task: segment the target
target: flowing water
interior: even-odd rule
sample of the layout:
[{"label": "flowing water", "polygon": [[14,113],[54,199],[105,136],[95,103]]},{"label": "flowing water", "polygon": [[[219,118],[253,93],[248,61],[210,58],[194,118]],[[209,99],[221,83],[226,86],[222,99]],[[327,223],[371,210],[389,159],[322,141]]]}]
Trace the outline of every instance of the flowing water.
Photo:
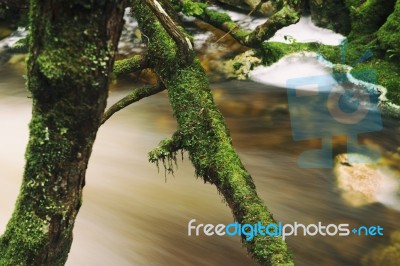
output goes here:
[{"label": "flowing water", "polygon": [[[67,265],[109,266],[142,265],[255,265],[241,246],[239,237],[196,237],[187,235],[187,222],[194,218],[198,223],[225,224],[233,222],[232,214],[213,185],[205,184],[194,176],[194,170],[185,154],[182,162],[178,160],[178,168],[174,176],[165,175],[161,166],[159,173],[157,167],[147,162],[147,155],[163,138],[168,137],[175,131],[176,125],[165,93],[160,93],[137,103],[119,112],[100,128],[89,165],[84,193],[83,205],[77,219],[74,234],[74,241]],[[296,265],[359,265],[361,257],[380,244],[387,244],[390,233],[399,228],[399,197],[393,189],[389,190],[391,194],[379,203],[354,208],[343,200],[332,169],[301,169],[296,162],[301,152],[319,147],[319,140],[293,142],[286,90],[264,83],[266,75],[276,85],[283,86],[290,71],[302,76],[311,74],[326,74],[327,70],[308,58],[288,62],[280,68],[274,67],[267,71],[261,68],[252,73],[252,78],[265,84],[249,81],[225,81],[212,84],[213,93],[231,131],[233,141],[246,167],[253,176],[259,194],[265,201],[276,220],[286,223],[348,223],[352,227],[363,225],[381,225],[384,229],[384,237],[361,237],[352,235],[345,237],[292,236],[287,239],[288,245],[293,252]],[[31,100],[25,88],[21,70],[10,64],[0,65],[0,122],[3,126],[0,132],[0,231],[4,230],[13,208],[18,192],[24,164],[23,156],[28,137],[28,128]],[[363,141],[384,151],[391,151],[400,145],[399,133],[400,123],[385,117],[383,130],[377,133],[363,135]],[[128,54],[141,48],[124,45],[135,39],[136,23],[133,19],[127,24],[129,28],[120,45],[120,52]],[[123,97],[133,86],[133,81],[121,80],[114,87],[110,94],[110,104]],[[345,152],[345,140],[336,137],[336,152]],[[199,46],[203,45],[209,34],[197,34],[196,41]],[[302,30],[290,28],[282,31],[280,35],[294,35]],[[311,27],[309,20],[304,19],[296,26]],[[2,41],[0,47],[0,55],[8,43]],[[340,43],[340,37],[330,36]],[[305,39],[315,40],[312,34]],[[248,17],[241,15],[237,20]]]},{"label": "flowing water", "polygon": [[[233,223],[232,215],[214,187],[194,177],[194,170],[185,156],[174,176],[165,176],[162,168],[159,174],[156,167],[147,162],[147,153],[161,140],[174,132],[176,125],[172,116],[166,94],[161,93],[129,107],[112,117],[99,131],[87,174],[87,182],[84,192],[84,202],[76,222],[74,242],[67,265],[255,265],[242,247],[238,237],[188,237],[186,224],[194,217],[198,223]],[[226,81],[213,84],[213,92],[231,130],[233,141],[245,165],[254,178],[259,194],[265,201],[277,220],[287,223],[299,222],[307,224],[321,221],[325,224],[332,223],[348,223],[352,226],[365,225],[382,225],[386,237],[308,237],[300,236],[288,238],[288,243],[293,252],[297,265],[358,265],[361,257],[378,244],[386,243],[388,234],[399,227],[400,213],[379,203],[358,208],[349,207],[341,198],[331,169],[304,169],[297,166],[297,157],[301,152],[315,146],[315,142],[296,142],[292,141],[286,95],[285,90],[252,82]],[[17,195],[23,168],[23,152],[28,139],[27,130],[31,102],[24,87],[24,81],[19,72],[9,65],[4,65],[0,70],[0,122],[3,126],[0,132],[0,225],[3,230],[10,215]],[[367,137],[382,147],[389,149],[400,145],[398,137],[399,122],[385,119],[385,129],[380,133]],[[127,93],[132,84],[121,80],[110,93],[110,102],[115,101]]]}]

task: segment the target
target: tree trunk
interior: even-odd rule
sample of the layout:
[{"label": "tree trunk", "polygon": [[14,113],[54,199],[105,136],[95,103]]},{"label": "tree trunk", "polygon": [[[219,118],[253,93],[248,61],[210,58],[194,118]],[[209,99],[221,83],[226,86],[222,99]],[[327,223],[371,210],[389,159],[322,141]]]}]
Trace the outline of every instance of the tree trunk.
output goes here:
[{"label": "tree trunk", "polygon": [[30,53],[28,63],[28,87],[33,99],[32,119],[30,123],[30,137],[25,156],[26,164],[20,193],[12,216],[3,235],[0,239],[0,265],[65,265],[72,241],[72,232],[76,216],[81,205],[82,190],[85,183],[85,174],[92,147],[106,103],[109,79],[108,75],[113,67],[114,55],[122,26],[125,1],[85,1],[77,0],[69,1],[31,0],[30,5]]}]

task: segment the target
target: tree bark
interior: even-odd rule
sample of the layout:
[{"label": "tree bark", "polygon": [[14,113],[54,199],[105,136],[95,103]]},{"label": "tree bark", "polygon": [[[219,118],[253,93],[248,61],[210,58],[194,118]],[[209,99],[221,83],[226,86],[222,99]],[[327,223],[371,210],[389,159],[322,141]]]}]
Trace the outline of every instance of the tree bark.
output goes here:
[{"label": "tree bark", "polygon": [[3,235],[0,239],[0,265],[52,265],[65,265],[72,241],[72,232],[76,216],[81,205],[82,190],[85,183],[85,174],[92,147],[106,104],[109,75],[113,67],[114,55],[122,26],[125,1],[76,1],[30,0],[30,53],[28,63],[28,87],[33,99],[32,119],[30,123],[30,137],[25,156],[26,164],[20,193],[12,216]]}]

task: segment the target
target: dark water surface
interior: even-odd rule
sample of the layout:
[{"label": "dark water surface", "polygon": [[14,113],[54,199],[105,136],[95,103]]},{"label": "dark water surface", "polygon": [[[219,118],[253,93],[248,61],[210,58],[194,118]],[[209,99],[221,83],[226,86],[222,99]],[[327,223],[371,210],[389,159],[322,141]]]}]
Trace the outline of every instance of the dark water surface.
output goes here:
[{"label": "dark water surface", "polygon": [[[255,265],[242,248],[238,237],[187,237],[187,222],[192,219],[197,219],[197,223],[226,224],[233,222],[230,211],[214,187],[194,177],[194,171],[186,156],[183,162],[178,162],[179,167],[174,177],[169,175],[165,179],[163,169],[158,174],[157,167],[147,162],[147,153],[163,139],[174,132],[176,126],[165,92],[128,107],[113,117],[99,130],[88,171],[83,204],[76,223],[74,242],[67,265],[121,265]],[[294,254],[296,265],[358,265],[362,256],[378,244],[385,244],[391,231],[399,228],[400,213],[379,203],[358,208],[351,207],[343,201],[335,184],[335,178],[331,169],[302,169],[297,166],[297,157],[302,151],[319,146],[318,141],[296,142],[292,140],[286,93],[283,89],[272,88],[252,82],[228,81],[213,85],[214,94],[231,130],[233,141],[245,165],[254,178],[259,194],[264,200],[276,219],[285,223],[297,222],[306,224],[322,222],[326,224],[347,223],[354,227],[362,225],[379,225],[384,227],[385,237],[309,237],[300,236],[288,238],[288,243]],[[0,224],[2,231],[10,215],[19,187],[23,166],[23,152],[28,139],[27,126],[30,116],[30,104],[21,75],[7,64],[0,69],[0,159]],[[381,133],[367,136],[370,141],[386,149],[400,146],[398,121],[384,120],[385,129]],[[110,102],[114,102],[125,95],[132,85],[121,81],[110,94]]]}]

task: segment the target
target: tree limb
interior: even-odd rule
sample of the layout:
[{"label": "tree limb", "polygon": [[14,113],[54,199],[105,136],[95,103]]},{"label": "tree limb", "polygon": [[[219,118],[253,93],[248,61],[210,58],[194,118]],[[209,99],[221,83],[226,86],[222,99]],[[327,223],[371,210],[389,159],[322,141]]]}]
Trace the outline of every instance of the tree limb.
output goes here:
[{"label": "tree limb", "polygon": [[144,56],[140,55],[135,55],[133,56],[125,59],[117,60],[114,65],[113,73],[116,77],[121,75],[130,73],[148,68],[150,67],[150,64],[148,60]]},{"label": "tree limb", "polygon": [[[182,147],[187,151],[198,176],[202,177],[204,181],[214,184],[225,199],[231,209],[236,221],[242,224],[255,224],[259,222],[264,225],[276,222],[257,193],[251,176],[242,163],[232,144],[232,141],[222,115],[215,104],[209,86],[207,77],[198,60],[184,63],[176,52],[177,48],[171,36],[161,24],[157,23],[157,19],[143,0],[132,0],[134,7],[133,11],[141,30],[152,41],[148,46],[148,52],[152,57],[155,71],[168,89],[168,94],[173,111],[177,121],[180,138],[177,146],[172,138],[161,143],[161,148],[152,153],[150,159],[154,160],[166,158],[169,164],[174,159],[174,152],[177,147]],[[293,261],[284,240],[280,237],[264,236],[258,235],[248,241],[242,234],[243,243],[256,260],[263,265],[293,265]],[[168,164],[165,170],[170,171]]]},{"label": "tree limb", "polygon": [[252,31],[249,35],[244,38],[244,43],[246,46],[253,47],[259,46],[265,41],[274,36],[275,33],[282,28],[292,24],[297,23],[300,18],[298,11],[289,6],[284,6],[283,8],[273,15],[264,23],[256,27],[256,29]]},{"label": "tree limb", "polygon": [[183,150],[184,148],[182,142],[183,140],[181,135],[178,131],[173,134],[172,138],[167,138],[161,141],[157,147],[148,153],[149,162],[155,163],[159,169],[159,162],[161,161],[163,164],[165,169],[165,173],[174,173],[174,163],[177,168],[177,160],[176,156],[178,151],[182,149],[182,160],[183,158]]},{"label": "tree limb", "polygon": [[[288,1],[285,5],[270,17],[266,21],[266,22],[258,26],[252,31],[248,31],[241,28],[237,23],[233,21],[228,14],[205,8],[203,10],[200,14],[194,14],[193,16],[231,35],[236,40],[243,45],[254,48],[258,48],[261,47],[262,43],[272,37],[279,29],[297,22],[300,17],[300,1]],[[192,1],[188,0],[179,0],[181,8],[185,2]]]},{"label": "tree limb", "polygon": [[171,138],[168,138],[161,141],[158,146],[154,149],[148,154],[149,160],[152,163],[156,163],[161,160],[175,156],[176,152],[184,148],[182,144],[182,137],[179,132],[180,131],[176,131]]},{"label": "tree limb", "polygon": [[194,49],[193,45],[188,37],[180,30],[178,28],[176,24],[158,2],[157,0],[145,0],[146,5],[150,8],[170,36],[175,42],[181,52],[180,56],[184,58],[186,62],[191,62],[194,57],[194,52],[193,54]]},{"label": "tree limb", "polygon": [[165,90],[165,86],[160,83],[154,86],[148,87],[137,88],[113,105],[104,113],[100,123],[101,125],[105,123],[109,118],[117,112],[133,103],[134,103],[142,99],[153,95]]}]

